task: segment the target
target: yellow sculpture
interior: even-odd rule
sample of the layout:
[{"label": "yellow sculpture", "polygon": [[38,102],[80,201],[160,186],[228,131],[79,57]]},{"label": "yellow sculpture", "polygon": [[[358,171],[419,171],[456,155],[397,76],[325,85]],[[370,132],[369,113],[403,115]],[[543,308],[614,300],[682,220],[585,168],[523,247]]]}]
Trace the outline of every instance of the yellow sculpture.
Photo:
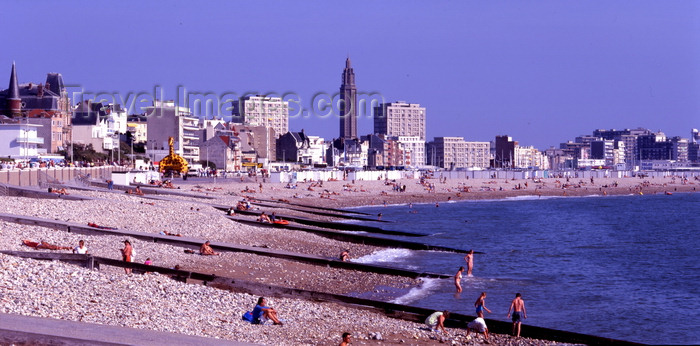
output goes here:
[{"label": "yellow sculpture", "polygon": [[188,164],[186,160],[182,157],[178,155],[174,152],[174,141],[173,137],[169,137],[169,155],[165,157],[160,161],[159,168],[159,172],[177,172],[183,175],[186,175],[188,171]]}]

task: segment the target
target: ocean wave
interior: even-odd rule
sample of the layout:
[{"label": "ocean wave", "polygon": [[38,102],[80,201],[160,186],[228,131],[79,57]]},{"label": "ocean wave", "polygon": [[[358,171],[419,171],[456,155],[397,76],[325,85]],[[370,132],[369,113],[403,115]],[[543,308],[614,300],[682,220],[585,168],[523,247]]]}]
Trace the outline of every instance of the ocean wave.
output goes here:
[{"label": "ocean wave", "polygon": [[432,294],[440,286],[440,282],[445,280],[444,279],[430,278],[422,278],[422,283],[418,287],[414,287],[410,289],[408,293],[389,302],[399,304],[408,304],[415,301]]},{"label": "ocean wave", "polygon": [[519,196],[515,196],[505,197],[504,200],[532,200],[549,199],[556,198],[559,196],[548,196],[528,195],[523,195]]},{"label": "ocean wave", "polygon": [[391,263],[395,262],[400,259],[410,257],[414,251],[406,249],[396,249],[392,248],[378,251],[368,255],[355,259],[351,260],[352,262],[361,263]]}]

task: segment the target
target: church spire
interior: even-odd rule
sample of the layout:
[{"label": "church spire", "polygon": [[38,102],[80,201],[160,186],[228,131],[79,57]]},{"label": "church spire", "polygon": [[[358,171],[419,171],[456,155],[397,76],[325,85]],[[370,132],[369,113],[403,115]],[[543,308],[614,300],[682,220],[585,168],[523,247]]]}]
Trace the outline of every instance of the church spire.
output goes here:
[{"label": "church spire", "polygon": [[20,98],[18,82],[16,72],[15,63],[13,62],[10,79],[8,90],[7,98],[8,102],[8,109],[11,116],[19,115],[21,112],[21,98]]},{"label": "church spire", "polygon": [[12,67],[9,86],[8,89],[8,99],[19,99],[19,88],[17,79],[15,63],[13,61]]}]

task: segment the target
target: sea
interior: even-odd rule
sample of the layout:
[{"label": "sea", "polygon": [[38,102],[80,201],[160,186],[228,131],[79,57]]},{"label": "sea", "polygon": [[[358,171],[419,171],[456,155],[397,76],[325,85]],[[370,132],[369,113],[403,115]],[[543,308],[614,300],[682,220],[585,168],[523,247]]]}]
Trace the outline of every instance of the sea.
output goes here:
[{"label": "sea", "polygon": [[[382,224],[382,228],[428,234],[423,237],[387,237],[475,251],[473,277],[465,277],[462,282],[463,292],[458,295],[452,279],[425,279],[421,285],[401,294],[393,302],[438,310],[448,310],[471,315],[475,314],[473,303],[481,292],[487,292],[486,305],[492,312],[486,318],[508,321],[506,314],[515,293],[521,293],[526,303],[527,317],[524,324],[636,342],[656,344],[700,344],[700,193],[676,193],[672,195],[644,195],[565,197],[517,197],[505,199],[362,207],[354,209],[393,221]],[[436,251],[419,251],[400,249],[387,249],[352,261],[372,263],[418,271],[454,275],[460,266],[465,266],[464,254]]]}]

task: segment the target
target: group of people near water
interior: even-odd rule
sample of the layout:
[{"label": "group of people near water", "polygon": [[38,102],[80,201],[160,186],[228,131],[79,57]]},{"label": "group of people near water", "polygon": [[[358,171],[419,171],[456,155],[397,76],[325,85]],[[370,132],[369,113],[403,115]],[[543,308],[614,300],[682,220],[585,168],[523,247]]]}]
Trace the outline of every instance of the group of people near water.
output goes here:
[{"label": "group of people near water", "polygon": [[[485,305],[486,292],[481,292],[474,305],[477,318],[467,324],[467,330],[468,336],[471,330],[483,334],[488,340],[488,329],[484,317],[484,311],[492,313]],[[512,335],[520,337],[521,323],[522,319],[527,318],[525,304],[520,293],[516,293],[515,297],[511,302],[507,315],[512,320]],[[445,320],[449,317],[449,310],[433,312],[424,322],[433,330],[446,332],[444,325]],[[467,277],[473,277],[472,273],[474,261],[474,251],[470,250],[464,258],[467,264]],[[462,265],[454,277],[454,282],[458,293],[462,293],[461,280],[465,269]]]},{"label": "group of people near water", "polygon": [[[485,338],[488,339],[488,328],[484,319],[484,312],[493,313],[485,305],[486,292],[482,292],[474,304],[476,310],[477,318],[467,324],[467,336],[472,332],[483,333]],[[520,337],[521,325],[522,319],[527,318],[525,304],[520,293],[516,293],[515,297],[511,302],[506,318],[511,318],[512,324],[512,336]],[[433,313],[426,318],[425,322],[432,330],[446,332],[444,324],[446,320],[450,315],[450,311],[446,310],[441,312],[439,311]]]}]

